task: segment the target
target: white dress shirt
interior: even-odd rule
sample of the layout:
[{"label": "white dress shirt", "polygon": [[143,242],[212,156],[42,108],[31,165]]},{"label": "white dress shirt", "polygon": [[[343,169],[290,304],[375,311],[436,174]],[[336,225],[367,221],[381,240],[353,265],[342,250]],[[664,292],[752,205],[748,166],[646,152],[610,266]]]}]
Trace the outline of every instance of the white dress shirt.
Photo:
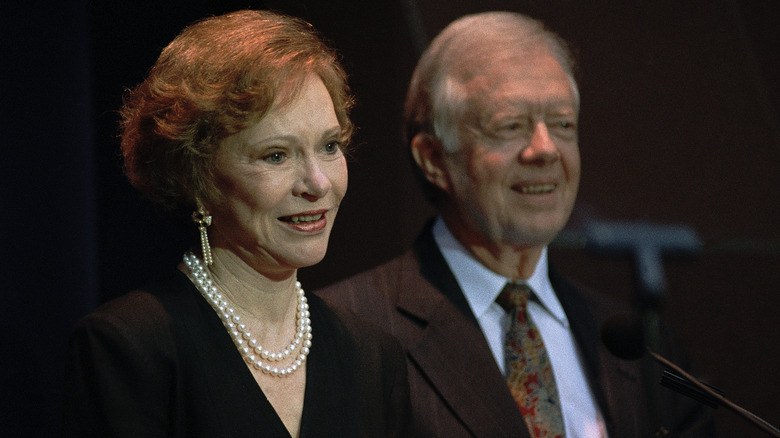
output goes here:
[{"label": "white dress shirt", "polygon": [[[602,416],[585,377],[585,370],[565,313],[554,292],[548,276],[547,261],[547,250],[545,247],[532,276],[526,282],[536,296],[537,300],[529,300],[528,309],[530,317],[538,327],[549,355],[561,402],[567,438],[594,438],[607,436]],[[504,336],[509,327],[509,315],[494,301],[509,279],[490,270],[475,259],[450,232],[442,219],[438,218],[433,229],[433,236],[451,271],[455,277],[481,327],[499,368],[505,375],[504,352]]]}]

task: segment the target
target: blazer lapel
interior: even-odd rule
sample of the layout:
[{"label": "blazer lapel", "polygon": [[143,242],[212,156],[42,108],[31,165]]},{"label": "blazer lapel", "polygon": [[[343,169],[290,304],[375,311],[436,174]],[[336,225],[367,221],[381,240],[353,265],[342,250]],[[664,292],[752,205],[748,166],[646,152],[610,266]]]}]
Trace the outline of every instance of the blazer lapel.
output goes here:
[{"label": "blazer lapel", "polygon": [[550,273],[551,282],[570,322],[572,331],[583,358],[590,387],[600,408],[609,436],[628,436],[635,433],[632,427],[638,420],[632,412],[635,408],[637,401],[627,402],[636,399],[641,389],[640,382],[641,375],[636,363],[621,361],[611,355],[601,344],[599,322],[622,309],[602,305],[598,299],[586,295],[551,268]]},{"label": "blazer lapel", "polygon": [[527,437],[527,429],[520,413],[480,329],[462,293],[433,240],[429,227],[415,244],[416,260],[410,257],[401,271],[400,288],[397,305],[399,310],[418,322],[419,330],[408,345],[408,352],[414,363],[436,389],[444,401],[475,437]]},{"label": "blazer lapel", "polygon": [[585,363],[587,374],[592,383],[598,382],[601,377],[600,372],[599,348],[600,342],[598,324],[590,312],[586,301],[577,291],[575,287],[551,268],[549,274],[552,285],[570,323],[572,332],[576,340]]}]

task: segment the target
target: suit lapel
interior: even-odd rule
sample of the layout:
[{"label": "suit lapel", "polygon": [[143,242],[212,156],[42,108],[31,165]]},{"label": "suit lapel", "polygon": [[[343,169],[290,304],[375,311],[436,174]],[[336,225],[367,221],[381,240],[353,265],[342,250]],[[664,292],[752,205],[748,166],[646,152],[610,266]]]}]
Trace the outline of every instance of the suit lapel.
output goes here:
[{"label": "suit lapel", "polygon": [[[408,343],[408,352],[414,363],[453,412],[473,435],[479,437],[524,437],[527,432],[523,420],[477,322],[456,282],[434,242],[429,227],[415,245],[416,258],[408,258],[401,271],[400,288],[397,303],[399,310],[418,321],[419,330]],[[478,374],[473,370],[483,370]]]},{"label": "suit lapel", "polygon": [[[599,304],[593,296],[589,299],[573,285],[551,268],[550,277],[554,289],[571,325],[571,329],[583,359],[590,388],[593,392],[602,414],[609,436],[628,436],[635,433],[634,429],[618,430],[636,422],[631,413],[637,402],[627,404],[625,400],[634,400],[640,389],[640,376],[636,364],[619,360],[606,351],[600,340],[599,322],[619,310]],[[631,421],[624,421],[628,417],[632,417]]]},{"label": "suit lapel", "polygon": [[590,312],[586,302],[573,285],[566,280],[551,268],[549,272],[551,283],[570,323],[572,331],[582,354],[589,378],[593,381],[598,381],[600,377],[600,370],[599,347],[600,343],[599,330],[595,319]]}]

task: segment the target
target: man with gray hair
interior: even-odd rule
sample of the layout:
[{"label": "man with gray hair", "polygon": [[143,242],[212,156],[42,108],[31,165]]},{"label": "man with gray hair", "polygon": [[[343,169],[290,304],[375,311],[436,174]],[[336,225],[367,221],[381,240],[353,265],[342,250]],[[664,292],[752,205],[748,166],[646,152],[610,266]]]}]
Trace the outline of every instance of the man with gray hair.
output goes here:
[{"label": "man with gray hair", "polygon": [[[406,133],[413,166],[440,215],[425,228],[412,249],[389,262],[318,292],[323,296],[342,303],[395,335],[406,347],[416,431],[420,436],[453,437],[649,437],[655,421],[648,417],[639,365],[612,357],[599,342],[599,323],[622,308],[601,295],[575,287],[548,265],[547,246],[564,227],[572,211],[580,178],[578,135],[579,94],[567,45],[538,21],[512,12],[490,12],[466,16],[452,23],[437,36],[423,54],[413,74],[405,107]],[[676,436],[713,436],[711,416],[693,402],[667,391],[661,394],[662,422],[658,429]],[[664,345],[663,352],[681,361],[678,346]]]}]

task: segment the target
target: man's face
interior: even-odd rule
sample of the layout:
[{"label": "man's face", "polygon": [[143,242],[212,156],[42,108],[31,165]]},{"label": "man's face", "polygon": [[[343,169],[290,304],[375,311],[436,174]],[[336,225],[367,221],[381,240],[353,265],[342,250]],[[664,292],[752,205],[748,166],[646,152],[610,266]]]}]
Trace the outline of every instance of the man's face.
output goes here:
[{"label": "man's face", "polygon": [[467,95],[465,109],[457,124],[459,147],[455,153],[444,152],[443,165],[447,201],[443,213],[450,228],[464,244],[492,247],[509,245],[514,248],[538,247],[548,244],[565,225],[571,213],[578,189],[580,174],[577,123],[578,110],[570,81],[556,60],[543,48],[531,57],[503,59],[486,67],[463,84]]}]

